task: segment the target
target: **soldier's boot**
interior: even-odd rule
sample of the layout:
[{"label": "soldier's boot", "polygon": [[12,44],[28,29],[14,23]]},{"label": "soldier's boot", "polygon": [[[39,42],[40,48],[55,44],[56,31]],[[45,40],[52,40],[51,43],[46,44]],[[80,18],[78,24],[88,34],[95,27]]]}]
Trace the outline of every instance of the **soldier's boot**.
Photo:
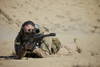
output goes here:
[{"label": "soldier's boot", "polygon": [[75,38],[74,41],[75,45],[76,43],[76,48],[78,53],[82,53],[82,50],[81,45],[79,41],[79,39]]}]

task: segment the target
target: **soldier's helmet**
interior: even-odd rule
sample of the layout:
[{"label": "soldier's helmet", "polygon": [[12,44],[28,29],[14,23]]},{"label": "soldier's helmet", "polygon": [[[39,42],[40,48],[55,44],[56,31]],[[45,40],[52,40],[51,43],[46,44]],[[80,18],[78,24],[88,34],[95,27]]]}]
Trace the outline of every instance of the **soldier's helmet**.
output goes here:
[{"label": "soldier's helmet", "polygon": [[31,21],[27,21],[23,23],[22,26],[23,27],[26,25],[31,24],[29,25],[35,26],[35,23]]}]

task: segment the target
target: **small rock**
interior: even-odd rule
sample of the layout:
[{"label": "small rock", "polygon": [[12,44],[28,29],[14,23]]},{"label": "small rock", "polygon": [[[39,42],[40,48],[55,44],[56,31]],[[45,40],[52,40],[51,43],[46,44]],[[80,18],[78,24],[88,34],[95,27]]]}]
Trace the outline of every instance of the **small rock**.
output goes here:
[{"label": "small rock", "polygon": [[91,54],[91,56],[98,55],[98,53],[94,51],[92,51]]},{"label": "small rock", "polygon": [[100,5],[97,6],[100,7]]},{"label": "small rock", "polygon": [[97,19],[98,22],[100,22],[100,19]]}]

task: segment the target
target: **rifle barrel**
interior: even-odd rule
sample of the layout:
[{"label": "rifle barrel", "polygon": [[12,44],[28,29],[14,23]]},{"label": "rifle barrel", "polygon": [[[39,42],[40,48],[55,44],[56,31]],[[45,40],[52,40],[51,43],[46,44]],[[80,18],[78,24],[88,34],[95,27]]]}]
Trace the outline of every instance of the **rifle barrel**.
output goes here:
[{"label": "rifle barrel", "polygon": [[30,36],[24,37],[26,38],[22,39],[26,41],[30,39],[29,38],[33,37],[31,38],[36,39],[47,37],[50,36],[56,36],[56,34],[55,33],[51,33],[49,34],[38,34]]}]

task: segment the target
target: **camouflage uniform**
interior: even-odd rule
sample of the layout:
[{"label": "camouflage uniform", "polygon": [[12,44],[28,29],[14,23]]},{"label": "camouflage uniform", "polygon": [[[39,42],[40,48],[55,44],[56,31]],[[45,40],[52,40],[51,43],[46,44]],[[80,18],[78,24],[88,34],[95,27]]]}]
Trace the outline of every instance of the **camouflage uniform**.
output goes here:
[{"label": "camouflage uniform", "polygon": [[[78,51],[80,54],[82,52],[79,44],[78,39],[75,39],[74,43],[70,44],[71,45],[61,46],[61,44],[58,38],[52,38],[52,39],[49,37],[45,37],[43,40],[45,41],[46,45],[43,43],[40,45],[40,48],[37,48],[33,50],[33,53],[37,54],[39,57],[47,57],[52,51],[53,54],[62,55],[68,55],[74,53],[76,51]],[[22,39],[25,37],[22,28],[16,38],[15,43],[15,47],[16,55],[20,57],[21,59],[24,55],[25,56],[26,52],[27,53],[24,49],[23,51],[23,46],[22,46],[24,42],[23,41]],[[46,32],[44,31],[48,32],[48,29],[44,28],[45,27],[40,27],[39,30],[40,30],[39,34]],[[46,46],[47,44],[47,48]]]},{"label": "camouflage uniform", "polygon": [[[33,52],[36,53],[38,56],[40,56],[40,57],[47,57],[49,55],[49,52],[51,52],[51,44],[52,42],[50,37],[46,37],[43,39],[47,45],[47,47],[45,46],[45,44],[43,43],[40,45],[40,48],[37,49],[34,49],[34,51]],[[26,52],[25,50],[24,51],[22,46],[23,45],[23,40],[22,40],[25,36],[24,36],[24,33],[22,29],[20,31],[15,40],[15,51],[16,51],[16,54],[17,56],[22,57],[25,56]],[[39,33],[43,33],[48,30],[49,30],[43,27],[41,27],[39,28],[40,31]],[[48,48],[50,49],[48,50]],[[49,47],[47,48],[47,47]]]}]

